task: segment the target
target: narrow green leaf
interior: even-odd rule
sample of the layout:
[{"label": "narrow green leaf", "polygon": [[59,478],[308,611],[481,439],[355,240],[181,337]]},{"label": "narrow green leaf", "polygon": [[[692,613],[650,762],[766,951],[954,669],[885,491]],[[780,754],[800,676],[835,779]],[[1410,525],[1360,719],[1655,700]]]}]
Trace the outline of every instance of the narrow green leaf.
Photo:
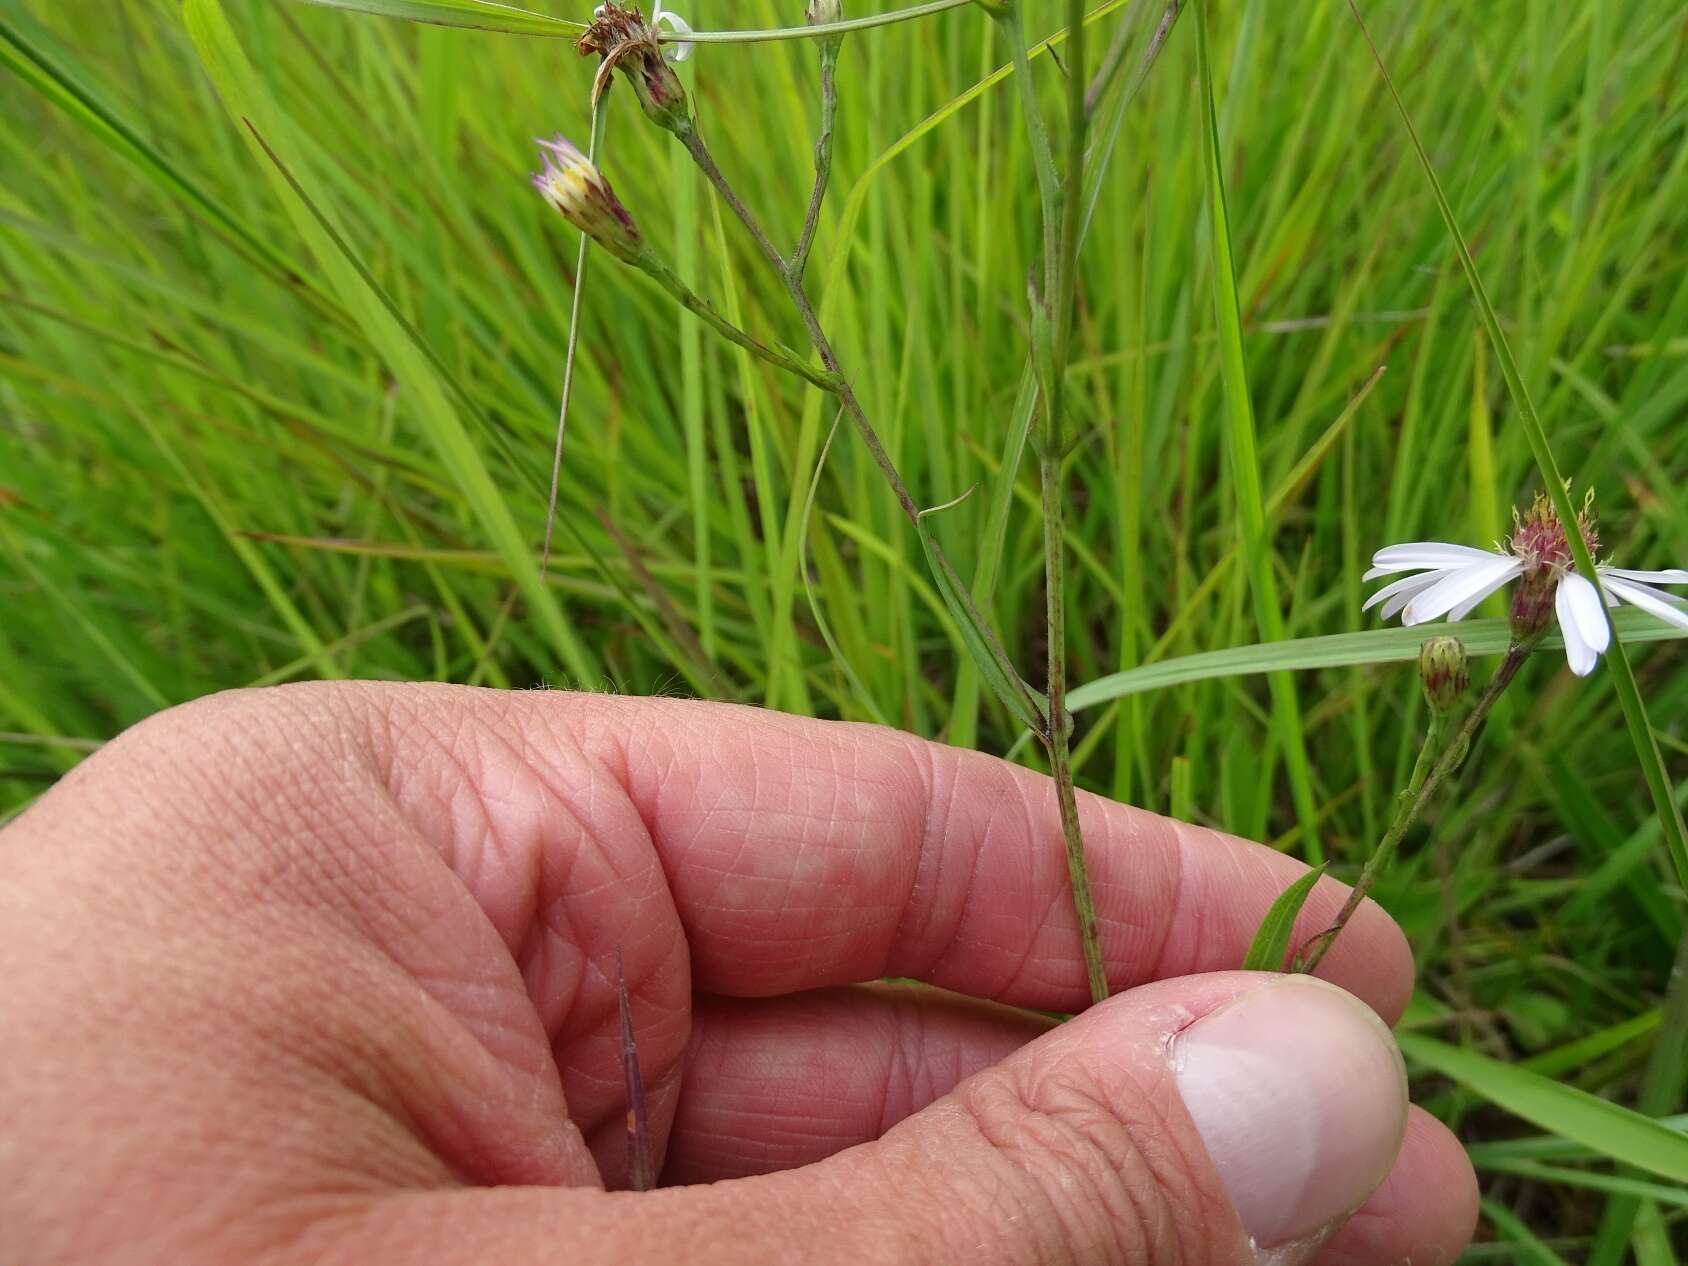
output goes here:
[{"label": "narrow green leaf", "polygon": [[[1423,642],[1436,631],[1425,627],[1397,627],[1256,644],[1164,660],[1098,678],[1070,692],[1068,705],[1073,712],[1130,695],[1200,681],[1281,671],[1297,671],[1416,660]],[[1504,653],[1512,637],[1506,619],[1467,620],[1459,625],[1459,635],[1469,656],[1495,656]],[[1613,613],[1614,623],[1627,642],[1640,643],[1688,638],[1688,633],[1639,611],[1626,609]],[[1562,639],[1555,632],[1544,638],[1537,653],[1563,649]]]},{"label": "narrow green leaf", "polygon": [[1522,1177],[1545,1183],[1586,1189],[1638,1200],[1654,1200],[1661,1204],[1677,1208],[1688,1208],[1688,1188],[1673,1186],[1630,1177],[1565,1166],[1557,1166],[1525,1160],[1513,1161],[1490,1161],[1481,1166],[1486,1170]]},{"label": "narrow green leaf", "polygon": [[[1232,647],[1149,663],[1087,682],[1067,696],[1067,705],[1075,712],[1149,690],[1164,690],[1169,686],[1273,672],[1306,672],[1312,668],[1349,668],[1360,663],[1402,663],[1418,659],[1418,650],[1435,631],[1424,628],[1373,628],[1362,633],[1333,633],[1323,636],[1257,643],[1251,647]],[[1501,655],[1512,641],[1512,629],[1503,619],[1466,619],[1459,628],[1466,655]],[[1688,633],[1640,611],[1615,611],[1612,620],[1627,641],[1672,641],[1688,637]],[[1542,640],[1538,653],[1566,648],[1558,633],[1551,633]]]},{"label": "narrow green leaf", "polygon": [[565,619],[554,594],[541,575],[534,556],[503,499],[451,398],[484,433],[492,429],[472,400],[425,345],[305,186],[288,116],[262,86],[235,37],[218,0],[185,0],[184,16],[192,40],[225,105],[238,122],[295,225],[357,321],[416,404],[417,416],[521,590],[530,614],[538,622],[568,673],[582,683],[597,679],[592,660]]},{"label": "narrow green leaf", "polygon": [[1503,1241],[1510,1242],[1513,1249],[1512,1260],[1525,1266],[1569,1266],[1569,1263],[1536,1235],[1522,1220],[1503,1204],[1486,1198],[1481,1203],[1482,1214],[1494,1227]]},{"label": "narrow green leaf", "polygon": [[305,3],[426,24],[547,37],[578,37],[587,29],[584,23],[557,18],[489,0],[301,0]]},{"label": "narrow green leaf", "polygon": [[1597,1154],[1681,1183],[1688,1183],[1688,1137],[1655,1119],[1484,1055],[1416,1034],[1400,1034],[1398,1041],[1408,1059],[1443,1074],[1497,1106],[1541,1128],[1587,1146]]},{"label": "narrow green leaf", "polygon": [[1274,901],[1262,920],[1245,956],[1241,969],[1253,971],[1282,971],[1295,921],[1309,896],[1327,868],[1323,863],[1305,873],[1286,888]]}]

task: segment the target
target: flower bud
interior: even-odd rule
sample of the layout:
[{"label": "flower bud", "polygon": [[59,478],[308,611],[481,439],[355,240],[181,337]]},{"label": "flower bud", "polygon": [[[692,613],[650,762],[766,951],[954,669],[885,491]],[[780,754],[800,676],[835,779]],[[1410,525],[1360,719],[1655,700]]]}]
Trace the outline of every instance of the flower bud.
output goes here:
[{"label": "flower bud", "polygon": [[631,87],[643,111],[653,122],[683,140],[693,129],[686,92],[659,45],[653,30],[636,8],[623,8],[613,3],[602,4],[577,47],[583,55],[599,54],[601,63],[594,89],[594,101],[607,83],[613,70],[619,69]]},{"label": "flower bud", "polygon": [[1464,695],[1469,685],[1469,671],[1466,651],[1460,639],[1452,636],[1436,636],[1423,643],[1419,658],[1419,672],[1425,697],[1433,714],[1444,715],[1453,709]]},{"label": "flower bud", "polygon": [[[843,17],[841,0],[809,0],[805,12],[806,21],[811,26],[829,25],[841,21]],[[819,46],[823,62],[833,65],[845,39],[842,34],[833,34],[820,38]]]},{"label": "flower bud", "polygon": [[622,260],[635,263],[644,250],[643,241],[631,216],[616,197],[610,185],[587,156],[559,134],[553,141],[539,141],[545,168],[533,176],[533,182],[544,198],[576,228]]}]

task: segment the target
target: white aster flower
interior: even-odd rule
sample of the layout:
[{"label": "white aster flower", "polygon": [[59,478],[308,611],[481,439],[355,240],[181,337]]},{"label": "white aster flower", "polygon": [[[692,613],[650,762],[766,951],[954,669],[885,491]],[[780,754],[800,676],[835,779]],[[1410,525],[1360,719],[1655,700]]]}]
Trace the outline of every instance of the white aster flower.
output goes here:
[{"label": "white aster flower", "polygon": [[[1658,589],[1656,585],[1688,585],[1688,569],[1638,571],[1599,564],[1600,591],[1575,570],[1565,530],[1546,498],[1540,495],[1527,514],[1515,517],[1515,531],[1499,550],[1486,550],[1445,542],[1411,542],[1378,550],[1364,579],[1411,572],[1386,585],[1367,600],[1366,609],[1381,603],[1384,619],[1400,614],[1404,625],[1416,625],[1445,616],[1452,621],[1462,620],[1484,599],[1516,579],[1522,582],[1514,596],[1511,615],[1514,630],[1522,636],[1534,633],[1556,617],[1564,639],[1569,667],[1577,676],[1588,676],[1609,644],[1610,628],[1602,607],[1629,603],[1678,627],[1688,629],[1686,600]],[[1578,524],[1592,553],[1599,546],[1590,511],[1586,506]]]}]

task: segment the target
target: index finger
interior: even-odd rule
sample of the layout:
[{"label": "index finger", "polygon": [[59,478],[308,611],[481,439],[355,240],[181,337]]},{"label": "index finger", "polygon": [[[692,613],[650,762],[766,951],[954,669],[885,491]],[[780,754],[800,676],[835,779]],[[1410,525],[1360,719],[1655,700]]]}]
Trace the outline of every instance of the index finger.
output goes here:
[{"label": "index finger", "polygon": [[[1076,1010],[1088,997],[1053,785],[1046,777],[988,756],[925,741],[880,727],[803,719],[746,707],[676,701],[552,695],[525,697],[515,717],[560,724],[612,771],[656,848],[689,942],[696,986],[729,995],[758,996],[885,976],[909,976],[980,997],[1041,1009]],[[1115,991],[1154,979],[1237,967],[1270,902],[1306,868],[1301,862],[1259,845],[1082,793],[1081,818],[1110,984]],[[1390,1020],[1399,1015],[1411,990],[1411,952],[1393,920],[1367,900],[1319,972],[1362,998]],[[1328,927],[1349,889],[1328,878],[1317,887],[1297,923],[1297,940]]]}]

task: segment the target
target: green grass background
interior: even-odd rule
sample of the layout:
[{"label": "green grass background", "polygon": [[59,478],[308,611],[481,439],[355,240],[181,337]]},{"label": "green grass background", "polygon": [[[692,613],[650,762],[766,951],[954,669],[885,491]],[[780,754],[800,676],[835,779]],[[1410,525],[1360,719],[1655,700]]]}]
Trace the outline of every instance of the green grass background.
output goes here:
[{"label": "green grass background", "polygon": [[[452,404],[498,494],[495,512],[328,284],[202,71],[175,6],[160,0],[0,0],[0,17],[40,58],[0,76],[0,813],[16,811],[106,736],[168,704],[231,686],[340,675],[703,695],[824,716],[873,719],[1001,753],[1018,733],[967,665],[912,531],[847,428],[815,471],[832,417],[819,394],[716,341],[631,271],[598,254],[588,280],[550,586],[556,619],[515,594],[509,541],[538,553],[577,239],[527,186],[533,138],[560,130],[585,143],[591,66],[562,41],[430,28],[264,0],[227,0],[231,22],[264,85],[290,114],[307,184],[464,394]],[[1419,536],[1491,544],[1533,488],[1533,465],[1432,198],[1357,28],[1336,0],[1228,0],[1214,11],[1217,107],[1274,568],[1291,639],[1372,629],[1359,577],[1373,548]],[[1663,0],[1489,0],[1477,5],[1374,0],[1363,6],[1465,229],[1561,465],[1600,495],[1603,552],[1637,568],[1688,564],[1688,22]],[[1041,678],[1041,530],[1033,461],[1002,474],[1027,338],[1026,277],[1039,247],[1035,182],[1011,82],[976,87],[1008,60],[994,24],[971,7],[846,42],[834,183],[809,275],[847,369],[916,496],[931,505],[979,490],[940,519],[939,534],[1030,681]],[[1623,1103],[1635,1103],[1685,914],[1605,671],[1577,682],[1551,654],[1529,668],[1488,728],[1473,764],[1377,891],[1412,937],[1423,975],[1413,1028]],[[1240,549],[1215,330],[1193,21],[1187,14],[1127,115],[1085,251],[1072,359],[1070,680],[1260,642]],[[1079,779],[1091,789],[1306,852],[1256,653],[1243,649],[1216,676],[1098,701],[1078,714]],[[1599,1233],[1636,1182],[1442,1080],[1421,1088],[1474,1146],[1490,1200],[1479,1258],[1669,1262],[1688,1193],[1649,1189],[1638,1219]],[[1320,815],[1317,846],[1349,874],[1382,832],[1423,730],[1413,673],[1409,636],[1294,677]],[[818,75],[810,45],[703,46],[685,67],[717,157],[783,245],[794,239],[807,195]],[[613,92],[602,166],[642,228],[698,287],[760,336],[802,346],[802,331],[753,251],[680,153]],[[1688,658],[1668,642],[1635,648],[1636,669],[1680,796],[1688,797]],[[692,0],[696,26],[769,26],[801,21],[798,0]],[[1028,0],[1033,36],[1055,29],[1063,5]],[[1033,63],[1054,110],[1059,74],[1048,57]],[[584,18],[586,1],[553,0],[546,12]],[[1011,507],[1001,534],[987,530],[995,498]]]}]

